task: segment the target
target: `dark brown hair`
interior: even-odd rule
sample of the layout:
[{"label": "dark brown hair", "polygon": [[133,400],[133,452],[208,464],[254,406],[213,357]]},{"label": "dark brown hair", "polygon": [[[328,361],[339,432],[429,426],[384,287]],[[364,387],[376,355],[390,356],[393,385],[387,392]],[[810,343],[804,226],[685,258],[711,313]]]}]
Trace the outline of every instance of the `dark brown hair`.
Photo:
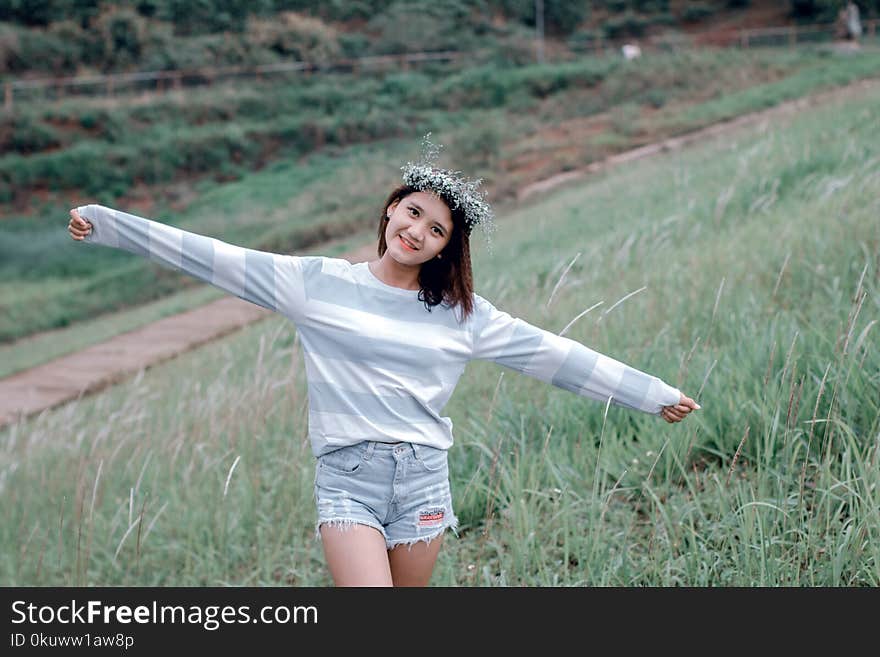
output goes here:
[{"label": "dark brown hair", "polygon": [[[418,299],[425,303],[427,310],[444,302],[452,308],[461,305],[461,322],[473,313],[473,284],[468,233],[466,229],[465,216],[462,208],[453,209],[451,202],[441,194],[437,194],[451,210],[453,229],[448,243],[441,252],[442,258],[434,258],[422,264],[418,278],[420,287]],[[396,201],[401,201],[414,192],[423,191],[409,185],[401,185],[392,191],[383,205],[378,227],[378,257],[382,257],[387,249],[385,234],[387,226],[387,210]]]}]

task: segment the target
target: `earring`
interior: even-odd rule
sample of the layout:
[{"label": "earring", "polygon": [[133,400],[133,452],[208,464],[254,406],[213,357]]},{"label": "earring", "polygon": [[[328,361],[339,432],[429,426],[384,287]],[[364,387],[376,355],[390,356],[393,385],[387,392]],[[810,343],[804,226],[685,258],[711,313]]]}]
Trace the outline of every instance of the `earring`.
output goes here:
[{"label": "earring", "polygon": [[437,259],[441,259],[441,254],[439,254],[435,257],[437,257]]}]

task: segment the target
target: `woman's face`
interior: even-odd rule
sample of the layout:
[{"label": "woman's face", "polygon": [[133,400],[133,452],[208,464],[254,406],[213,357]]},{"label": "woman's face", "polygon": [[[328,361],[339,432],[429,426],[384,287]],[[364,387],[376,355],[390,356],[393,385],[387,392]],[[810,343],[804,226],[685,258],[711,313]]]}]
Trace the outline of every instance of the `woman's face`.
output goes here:
[{"label": "woman's face", "polygon": [[402,264],[411,265],[419,265],[437,256],[449,242],[453,228],[452,216],[449,207],[436,195],[430,192],[419,191],[411,194],[402,199],[391,204],[385,212],[389,219],[386,227],[385,238],[389,255]]}]

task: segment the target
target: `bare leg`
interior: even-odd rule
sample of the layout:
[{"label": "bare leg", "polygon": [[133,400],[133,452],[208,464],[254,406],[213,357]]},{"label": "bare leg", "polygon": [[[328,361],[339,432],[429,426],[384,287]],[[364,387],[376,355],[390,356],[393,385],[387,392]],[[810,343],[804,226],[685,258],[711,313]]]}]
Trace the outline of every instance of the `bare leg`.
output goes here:
[{"label": "bare leg", "polygon": [[332,576],[336,586],[393,586],[385,540],[381,533],[375,528],[359,524],[344,529],[326,524],[322,524],[320,529],[325,556]]},{"label": "bare leg", "polygon": [[424,587],[428,585],[430,580],[443,539],[442,534],[429,542],[420,541],[410,546],[403,544],[388,550],[388,557],[394,586]]}]

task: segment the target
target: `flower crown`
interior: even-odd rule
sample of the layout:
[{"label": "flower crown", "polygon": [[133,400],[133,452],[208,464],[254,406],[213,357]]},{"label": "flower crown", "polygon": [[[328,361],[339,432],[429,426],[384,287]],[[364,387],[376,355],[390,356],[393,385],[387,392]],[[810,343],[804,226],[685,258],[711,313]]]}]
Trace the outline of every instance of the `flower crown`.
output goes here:
[{"label": "flower crown", "polygon": [[466,232],[469,236],[474,226],[480,226],[489,241],[495,228],[493,211],[485,199],[485,191],[478,189],[482,179],[470,180],[460,177],[461,172],[441,168],[435,165],[441,147],[430,142],[430,132],[423,137],[422,146],[422,161],[417,163],[409,162],[400,168],[403,172],[403,182],[422,191],[429,189],[451,202],[453,209],[460,207],[464,209]]}]

